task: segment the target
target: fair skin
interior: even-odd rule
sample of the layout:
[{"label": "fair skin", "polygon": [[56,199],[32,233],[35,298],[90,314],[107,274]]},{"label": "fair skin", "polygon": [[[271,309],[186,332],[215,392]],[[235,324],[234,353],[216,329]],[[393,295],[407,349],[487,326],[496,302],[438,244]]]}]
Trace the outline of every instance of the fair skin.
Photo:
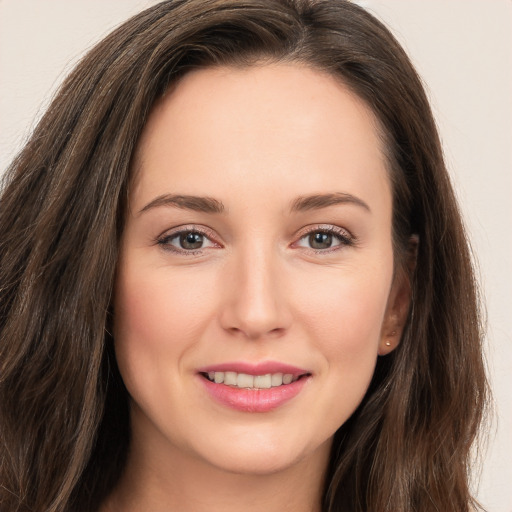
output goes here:
[{"label": "fair skin", "polygon": [[[354,412],[367,390],[377,359],[397,347],[408,306],[409,289],[402,272],[395,272],[391,236],[391,189],[376,122],[369,108],[336,79],[298,64],[268,64],[241,69],[215,68],[191,72],[156,105],[140,139],[117,276],[114,335],[119,368],[131,398],[132,441],[126,471],[103,510],[142,511],[272,511],[319,512],[325,470],[334,433]],[[266,410],[265,391],[209,382],[207,369],[217,365],[269,363],[301,369],[296,393]],[[216,399],[217,390],[224,386],[234,398],[242,396],[256,406],[234,406]]]}]

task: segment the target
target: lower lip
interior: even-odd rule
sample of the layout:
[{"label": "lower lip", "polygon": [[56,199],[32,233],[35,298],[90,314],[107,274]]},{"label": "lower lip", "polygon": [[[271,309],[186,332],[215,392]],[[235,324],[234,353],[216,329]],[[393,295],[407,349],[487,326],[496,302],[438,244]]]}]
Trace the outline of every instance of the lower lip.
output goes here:
[{"label": "lower lip", "polygon": [[223,405],[239,411],[259,413],[268,412],[273,410],[281,406],[292,399],[300,393],[310,376],[305,376],[292,383],[267,389],[248,389],[238,388],[222,384],[217,384],[200,375],[199,377],[202,381],[207,391],[214,400]]}]

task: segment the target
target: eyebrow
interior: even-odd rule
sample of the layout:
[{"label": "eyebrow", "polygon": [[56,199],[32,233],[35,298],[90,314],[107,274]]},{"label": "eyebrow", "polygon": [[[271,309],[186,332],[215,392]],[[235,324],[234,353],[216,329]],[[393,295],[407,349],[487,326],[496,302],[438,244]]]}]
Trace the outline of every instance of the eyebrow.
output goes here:
[{"label": "eyebrow", "polygon": [[[222,214],[226,210],[224,204],[219,200],[209,197],[186,195],[164,194],[154,199],[140,210],[139,215],[154,208],[165,206],[174,207],[211,214]],[[293,201],[290,210],[294,212],[306,211],[316,209],[320,209],[335,205],[344,204],[352,204],[361,207],[371,213],[370,207],[363,200],[351,194],[338,192],[337,193],[317,194],[306,196],[301,196]]]},{"label": "eyebrow", "polygon": [[307,210],[320,209],[335,205],[344,204],[352,204],[361,207],[371,213],[371,210],[367,203],[352,194],[337,192],[338,193],[318,194],[299,197],[292,202],[291,209],[292,212],[307,211]]},{"label": "eyebrow", "polygon": [[214,213],[219,214],[224,213],[225,208],[222,202],[210,197],[205,197],[186,195],[163,194],[154,199],[141,209],[138,214],[141,214],[154,208],[165,206],[174,207],[206,213],[212,214]]}]

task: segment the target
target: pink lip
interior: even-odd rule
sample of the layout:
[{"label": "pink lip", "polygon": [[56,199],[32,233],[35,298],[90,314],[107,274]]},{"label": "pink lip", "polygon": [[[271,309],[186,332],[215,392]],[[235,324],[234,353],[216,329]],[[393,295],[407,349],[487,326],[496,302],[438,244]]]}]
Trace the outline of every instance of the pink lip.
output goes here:
[{"label": "pink lip", "polygon": [[[281,406],[299,394],[311,377],[311,373],[293,366],[275,362],[267,362],[255,364],[240,362],[233,362],[205,367],[198,370],[198,375],[207,392],[214,400],[223,405],[239,411],[258,413],[268,412]],[[213,371],[234,371],[238,373],[246,373],[250,375],[260,375],[278,373],[291,374],[295,377],[304,376],[290,384],[266,389],[241,389],[231,386],[212,382],[202,375]]]},{"label": "pink lip", "polygon": [[249,375],[261,375],[278,373],[291,374],[296,377],[310,373],[310,371],[286,364],[273,361],[267,361],[255,364],[246,362],[230,362],[214,365],[202,367],[197,370],[200,373],[233,371],[237,373],[245,373]]}]

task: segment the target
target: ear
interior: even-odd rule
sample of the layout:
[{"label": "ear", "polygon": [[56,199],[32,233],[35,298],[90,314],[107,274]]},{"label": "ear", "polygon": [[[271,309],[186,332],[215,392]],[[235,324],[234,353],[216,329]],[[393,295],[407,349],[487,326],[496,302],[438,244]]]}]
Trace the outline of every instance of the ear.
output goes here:
[{"label": "ear", "polygon": [[410,237],[406,260],[395,273],[389,296],[381,331],[381,338],[379,342],[378,355],[386,355],[393,351],[399,344],[402,336],[410,307],[412,295],[412,285],[411,281],[416,266],[417,252],[419,239],[416,234]]}]

